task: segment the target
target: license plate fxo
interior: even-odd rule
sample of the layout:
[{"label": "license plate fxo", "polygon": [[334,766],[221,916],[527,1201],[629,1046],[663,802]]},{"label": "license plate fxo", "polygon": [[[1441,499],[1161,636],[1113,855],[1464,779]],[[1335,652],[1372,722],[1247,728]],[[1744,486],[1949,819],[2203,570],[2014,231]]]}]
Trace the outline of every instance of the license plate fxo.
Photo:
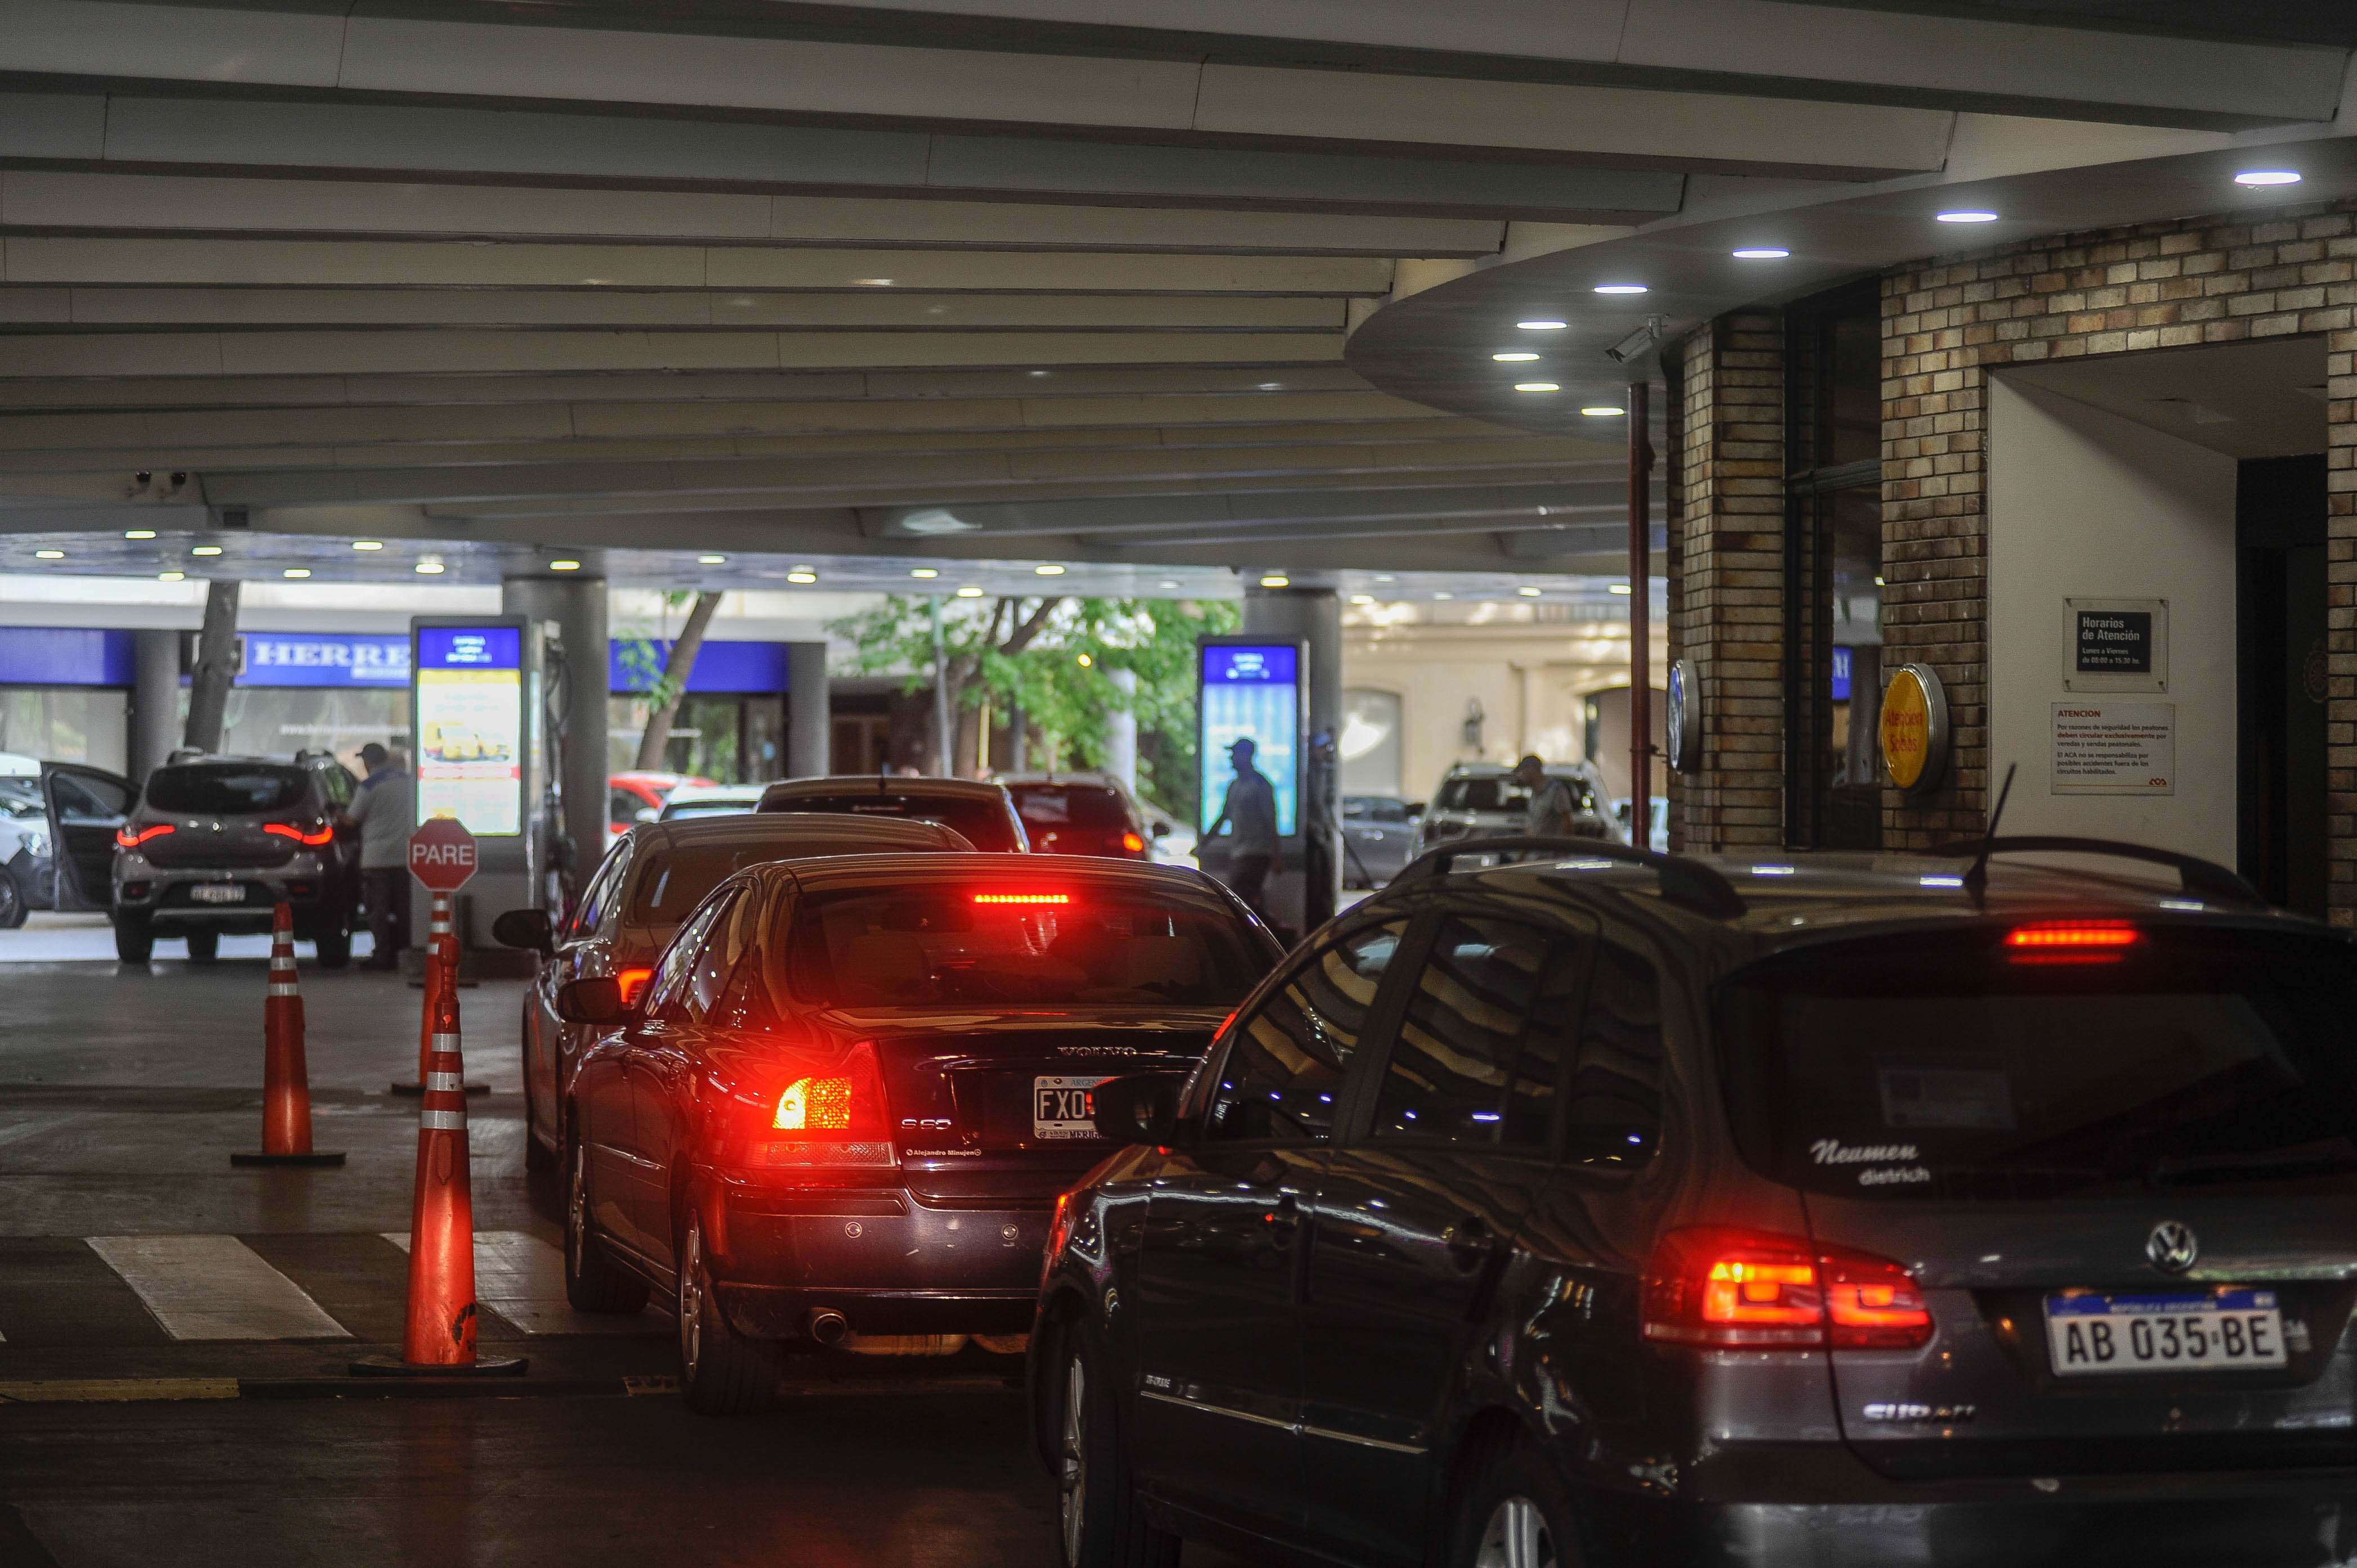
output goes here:
[{"label": "license plate fxo", "polygon": [[1043,1141],[1092,1139],[1098,1136],[1092,1119],[1093,1110],[1091,1090],[1109,1079],[1105,1075],[1080,1076],[1037,1076],[1033,1081],[1033,1136]]},{"label": "license plate fxo", "polygon": [[2152,1372],[2181,1372],[2280,1369],[2287,1364],[2279,1299],[2272,1290],[2222,1286],[2210,1291],[2136,1293],[2068,1292],[2046,1297],[2045,1313],[2051,1364],[2061,1376]]},{"label": "license plate fxo", "polygon": [[242,884],[206,884],[193,886],[190,890],[191,901],[209,904],[234,904],[245,902],[246,890]]}]

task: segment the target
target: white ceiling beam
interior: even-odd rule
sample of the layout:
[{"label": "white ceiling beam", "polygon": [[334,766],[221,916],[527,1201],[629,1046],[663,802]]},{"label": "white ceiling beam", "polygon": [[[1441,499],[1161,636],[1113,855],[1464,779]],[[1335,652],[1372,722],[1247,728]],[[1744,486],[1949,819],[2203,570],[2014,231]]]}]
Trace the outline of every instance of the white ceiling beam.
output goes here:
[{"label": "white ceiling beam", "polygon": [[1473,258],[1497,252],[1505,240],[1502,220],[871,198],[389,183],[377,180],[249,179],[206,176],[136,175],[0,169],[0,227],[146,233],[242,231],[274,235],[661,241],[695,243],[931,246],[1001,250],[1057,249]]}]

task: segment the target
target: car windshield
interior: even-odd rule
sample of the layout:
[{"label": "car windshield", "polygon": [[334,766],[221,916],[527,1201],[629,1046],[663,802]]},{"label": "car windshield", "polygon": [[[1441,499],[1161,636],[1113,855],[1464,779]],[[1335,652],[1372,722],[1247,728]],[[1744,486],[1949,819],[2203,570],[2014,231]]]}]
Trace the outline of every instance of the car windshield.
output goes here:
[{"label": "car windshield", "polygon": [[1005,809],[990,797],[912,794],[847,793],[790,797],[769,810],[783,811],[874,816],[935,822],[956,831],[977,850],[995,853],[1022,850]]},{"label": "car windshield", "polygon": [[145,803],[156,811],[178,814],[236,815],[285,811],[302,801],[307,777],[299,768],[262,764],[216,762],[161,768],[151,775],[145,792]]},{"label": "car windshield", "polygon": [[1405,800],[1385,797],[1346,797],[1343,801],[1343,815],[1345,820],[1383,823],[1405,823],[1412,819]]},{"label": "car windshield", "polygon": [[2306,938],[2084,923],[2018,929],[2062,932],[2011,945],[2002,930],[1845,944],[1737,977],[1719,1005],[1720,1065],[1740,1149],[1757,1169],[1812,1191],[1884,1199],[2026,1199],[2109,1186],[2357,1178],[2357,973],[2347,952]]},{"label": "car windshield", "polygon": [[1078,879],[1049,889],[1034,883],[963,883],[816,893],[799,901],[787,946],[788,984],[795,994],[823,1005],[859,1007],[1148,1004],[1228,1008],[1242,999],[1264,969],[1263,956],[1240,918],[1222,905],[1163,884],[1126,886]]},{"label": "car windshield", "polygon": [[[1510,775],[1492,776],[1463,776],[1446,779],[1433,805],[1437,811],[1465,812],[1526,812],[1529,801],[1529,791]],[[1569,785],[1575,810],[1587,811],[1593,809],[1593,796],[1584,779],[1549,775]]]},{"label": "car windshield", "polygon": [[1011,784],[1006,787],[1027,827],[1049,828],[1071,827],[1116,829],[1129,826],[1128,811],[1118,791],[1100,786],[1035,784]]}]

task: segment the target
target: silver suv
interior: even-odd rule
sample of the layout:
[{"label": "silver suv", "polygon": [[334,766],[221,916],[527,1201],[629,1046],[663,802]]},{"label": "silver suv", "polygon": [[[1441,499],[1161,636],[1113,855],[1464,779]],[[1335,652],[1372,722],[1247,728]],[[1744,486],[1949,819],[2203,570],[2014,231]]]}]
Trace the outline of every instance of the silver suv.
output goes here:
[{"label": "silver suv", "polygon": [[[1528,791],[1512,775],[1512,768],[1494,763],[1459,763],[1449,768],[1425,811],[1417,831],[1417,854],[1459,839],[1519,834],[1527,831]],[[1575,825],[1580,835],[1624,843],[1628,834],[1618,821],[1602,775],[1592,762],[1547,764],[1546,776],[1570,784],[1576,810]]]}]

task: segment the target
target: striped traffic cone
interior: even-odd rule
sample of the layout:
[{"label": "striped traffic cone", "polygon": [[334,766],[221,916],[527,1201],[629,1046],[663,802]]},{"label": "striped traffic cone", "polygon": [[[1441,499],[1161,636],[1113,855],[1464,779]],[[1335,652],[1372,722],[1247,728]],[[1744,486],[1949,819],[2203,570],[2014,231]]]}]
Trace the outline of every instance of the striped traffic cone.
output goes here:
[{"label": "striped traffic cone", "polygon": [[265,1056],[263,1151],[231,1153],[232,1165],[341,1166],[346,1155],[313,1151],[305,1041],[305,1016],[295,957],[291,906],[282,901],[275,908],[264,1020]]},{"label": "striped traffic cone", "polygon": [[[424,967],[419,1050],[418,1079],[415,1082],[389,1084],[390,1091],[406,1096],[424,1093],[436,1013],[436,998],[447,988],[455,997],[459,963],[459,953],[448,892],[435,891]],[[465,1084],[465,1093],[488,1094],[488,1083]]]},{"label": "striped traffic cone", "polygon": [[407,1283],[407,1309],[401,1358],[374,1358],[351,1364],[355,1375],[458,1376],[522,1372],[524,1359],[478,1354],[469,1159],[458,1008],[455,987],[446,985],[436,993],[420,1117]]}]

